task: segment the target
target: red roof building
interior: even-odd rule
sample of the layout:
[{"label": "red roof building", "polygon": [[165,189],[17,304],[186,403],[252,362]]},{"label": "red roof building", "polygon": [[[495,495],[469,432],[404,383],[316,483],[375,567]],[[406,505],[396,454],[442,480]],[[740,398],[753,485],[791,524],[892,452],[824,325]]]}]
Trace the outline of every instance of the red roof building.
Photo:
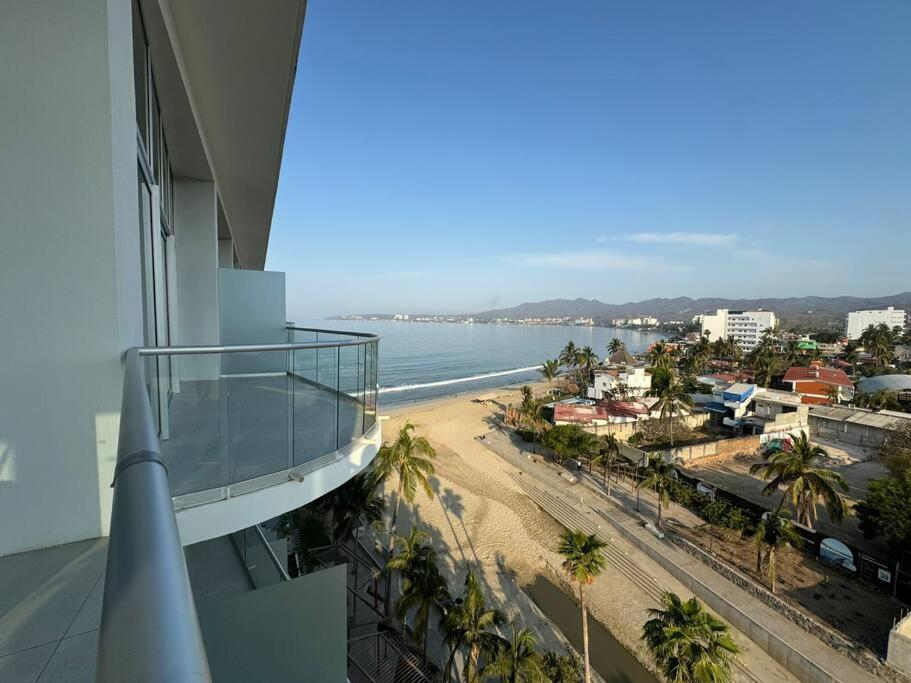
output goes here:
[{"label": "red roof building", "polygon": [[554,425],[567,424],[588,425],[595,424],[599,422],[603,424],[608,421],[608,414],[604,407],[594,405],[558,403],[554,405]]},{"label": "red roof building", "polygon": [[818,404],[831,402],[830,393],[833,387],[837,390],[839,400],[850,400],[854,395],[854,384],[842,369],[822,367],[816,362],[807,367],[790,367],[783,377],[783,383],[788,386],[792,392],[800,394],[803,403]]}]

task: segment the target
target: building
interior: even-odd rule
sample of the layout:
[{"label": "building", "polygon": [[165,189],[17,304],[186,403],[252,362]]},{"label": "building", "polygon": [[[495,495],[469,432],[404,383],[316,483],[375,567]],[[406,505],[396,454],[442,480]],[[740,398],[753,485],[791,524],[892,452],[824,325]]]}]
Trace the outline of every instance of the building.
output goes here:
[{"label": "building", "polygon": [[733,338],[738,345],[746,351],[752,350],[760,341],[765,331],[776,327],[777,321],[775,314],[770,311],[730,311],[726,309],[717,309],[716,313],[708,313],[694,317],[694,321],[701,325],[702,334],[708,337],[711,342],[720,339]]},{"label": "building", "polygon": [[596,400],[621,395],[628,397],[642,397],[651,389],[651,375],[646,372],[644,368],[636,368],[628,367],[624,369],[614,369],[595,372],[592,385],[587,388],[587,396]]},{"label": "building", "polygon": [[829,406],[815,405],[809,407],[809,420],[810,436],[836,442],[841,442],[868,448],[876,448],[887,438],[890,432],[899,426],[911,421],[911,414],[885,410],[879,411],[841,406]]},{"label": "building", "polygon": [[856,311],[847,314],[846,323],[846,335],[849,340],[858,340],[864,331],[871,325],[875,326],[884,324],[891,328],[898,327],[904,329],[906,317],[905,310],[897,310],[890,306],[885,309]]},{"label": "building", "polygon": [[844,371],[839,369],[823,367],[818,363],[813,362],[807,367],[794,366],[788,369],[784,376],[782,381],[791,391],[800,395],[803,402],[811,404],[823,404],[833,402],[833,397],[837,397],[838,401],[847,402],[854,397],[854,384]]},{"label": "building", "polygon": [[[62,680],[346,680],[348,666],[347,569],[341,564],[295,578],[293,554],[276,518],[316,499],[362,471],[376,454],[382,436],[376,413],[377,338],[355,334],[322,337],[286,323],[284,274],[263,271],[303,24],[306,0],[249,3],[214,0],[79,0],[6,0],[0,13],[0,79],[5,85],[0,185],[3,244],[0,254],[0,315],[4,352],[0,362],[0,587],[6,607],[0,615],[0,680],[36,680],[44,670]],[[344,247],[334,256],[344,265]]]}]

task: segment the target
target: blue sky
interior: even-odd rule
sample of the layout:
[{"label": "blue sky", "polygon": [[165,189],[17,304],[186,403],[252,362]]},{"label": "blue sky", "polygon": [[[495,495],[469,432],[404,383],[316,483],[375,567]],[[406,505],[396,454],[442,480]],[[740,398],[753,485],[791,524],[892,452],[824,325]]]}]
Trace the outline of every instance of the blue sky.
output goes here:
[{"label": "blue sky", "polygon": [[266,268],[287,272],[289,316],[308,317],[357,312],[468,312],[550,298],[582,296],[614,303],[660,296],[725,296],[882,295],[911,289],[911,2],[905,0],[790,2],[610,2],[309,0]]}]

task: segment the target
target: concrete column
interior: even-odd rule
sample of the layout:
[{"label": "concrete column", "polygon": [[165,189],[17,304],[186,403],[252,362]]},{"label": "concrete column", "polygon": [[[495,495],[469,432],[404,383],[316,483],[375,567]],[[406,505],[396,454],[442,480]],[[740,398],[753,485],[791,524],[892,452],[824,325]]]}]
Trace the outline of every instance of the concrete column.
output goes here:
[{"label": "concrete column", "polygon": [[[214,183],[183,178],[174,178],[174,199],[178,302],[178,345],[206,345],[219,343],[218,284],[219,244],[217,228],[217,200]],[[218,357],[196,356],[179,358],[180,380],[218,379]]]},{"label": "concrete column", "polygon": [[218,239],[218,262],[220,268],[229,269],[234,269],[233,250],[233,239]]},{"label": "concrete column", "polygon": [[116,453],[122,376],[121,355],[127,346],[141,343],[141,300],[130,4],[109,0],[83,0],[71,4],[50,0],[3,0],[0,24],[0,82],[4,95],[0,115],[0,221],[0,325],[0,555],[104,535],[109,525],[112,474]]}]

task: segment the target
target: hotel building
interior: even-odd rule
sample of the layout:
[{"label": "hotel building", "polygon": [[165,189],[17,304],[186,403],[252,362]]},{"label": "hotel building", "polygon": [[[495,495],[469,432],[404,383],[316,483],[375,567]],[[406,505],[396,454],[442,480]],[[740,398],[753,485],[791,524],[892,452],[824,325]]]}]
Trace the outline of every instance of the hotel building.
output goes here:
[{"label": "hotel building", "polygon": [[759,342],[764,332],[768,329],[774,329],[777,323],[775,314],[770,311],[732,311],[725,309],[719,309],[714,313],[708,313],[694,317],[694,321],[701,325],[702,334],[708,336],[710,341],[732,337],[739,346],[746,351],[752,350]]}]

